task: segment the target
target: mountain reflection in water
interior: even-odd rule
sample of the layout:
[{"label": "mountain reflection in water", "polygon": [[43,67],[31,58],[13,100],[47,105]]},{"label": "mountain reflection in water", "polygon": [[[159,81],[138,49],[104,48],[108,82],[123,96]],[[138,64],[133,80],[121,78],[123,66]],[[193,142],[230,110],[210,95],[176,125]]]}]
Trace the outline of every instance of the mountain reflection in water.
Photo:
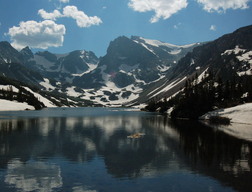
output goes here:
[{"label": "mountain reflection in water", "polygon": [[[184,121],[171,122],[166,117],[150,113],[128,112],[122,111],[106,114],[105,112],[99,115],[67,116],[41,117],[0,119],[0,191],[13,191],[13,189],[24,191],[141,191],[252,191],[252,174],[251,169],[252,161],[252,143],[237,139],[207,127],[196,122]],[[135,133],[145,133],[143,137],[136,139],[130,139],[126,137]]]}]

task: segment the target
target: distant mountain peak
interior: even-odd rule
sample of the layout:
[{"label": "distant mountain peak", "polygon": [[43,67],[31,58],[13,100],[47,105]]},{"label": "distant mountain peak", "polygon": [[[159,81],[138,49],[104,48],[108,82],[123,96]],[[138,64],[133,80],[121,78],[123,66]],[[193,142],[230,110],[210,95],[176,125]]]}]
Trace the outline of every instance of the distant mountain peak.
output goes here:
[{"label": "distant mountain peak", "polygon": [[29,46],[27,46],[21,50],[20,53],[23,55],[24,59],[29,60],[27,59],[34,58],[34,54],[33,53],[30,49]]},{"label": "distant mountain peak", "polygon": [[13,63],[11,62],[21,63],[23,62],[21,54],[13,47],[12,46],[9,42],[5,41],[1,41],[3,42],[0,42],[0,63]]},{"label": "distant mountain peak", "polygon": [[1,41],[0,44],[0,46],[11,46],[11,44],[7,41]]},{"label": "distant mountain peak", "polygon": [[104,105],[117,104],[121,104],[124,102],[137,102],[144,103],[152,97],[165,95],[167,97],[171,96],[180,90],[187,78],[194,75],[196,73],[202,76],[202,71],[210,70],[214,71],[216,75],[222,76],[224,80],[230,78],[233,74],[241,76],[248,74],[252,74],[252,25],[239,29],[232,33],[223,36],[213,41],[206,43],[195,43],[187,45],[176,45],[160,41],[137,36],[120,36],[110,42],[105,56],[98,58],[92,51],[78,50],[63,54],[55,54],[48,51],[44,51],[33,54],[28,46],[19,51],[12,47],[10,43],[6,42],[0,42],[0,75],[37,85],[46,89],[84,99],[90,102]]}]

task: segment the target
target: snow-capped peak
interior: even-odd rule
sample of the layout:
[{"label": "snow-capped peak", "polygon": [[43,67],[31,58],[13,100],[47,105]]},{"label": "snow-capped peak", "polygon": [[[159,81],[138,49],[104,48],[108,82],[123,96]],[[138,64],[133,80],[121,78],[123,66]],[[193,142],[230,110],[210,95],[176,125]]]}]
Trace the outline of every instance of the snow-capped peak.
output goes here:
[{"label": "snow-capped peak", "polygon": [[184,48],[188,48],[193,46],[197,44],[196,43],[185,45],[176,45],[168,43],[165,43],[158,40],[147,39],[142,37],[139,37],[140,40],[145,42],[145,44],[148,44],[152,46],[158,47],[163,46],[174,49]]}]

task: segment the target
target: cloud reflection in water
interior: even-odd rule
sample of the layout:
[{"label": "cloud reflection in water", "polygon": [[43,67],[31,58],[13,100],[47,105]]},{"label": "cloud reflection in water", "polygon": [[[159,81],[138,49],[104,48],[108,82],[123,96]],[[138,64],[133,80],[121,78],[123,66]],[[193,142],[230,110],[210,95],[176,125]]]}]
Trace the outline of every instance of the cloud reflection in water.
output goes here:
[{"label": "cloud reflection in water", "polygon": [[24,163],[18,160],[11,160],[8,165],[7,172],[7,174],[5,178],[5,182],[10,185],[14,185],[15,187],[16,188],[21,190],[25,192],[35,191],[42,192],[48,192],[53,191],[54,188],[58,188],[62,186],[62,178],[60,174],[61,173],[60,168],[59,166],[42,162],[28,162]]}]

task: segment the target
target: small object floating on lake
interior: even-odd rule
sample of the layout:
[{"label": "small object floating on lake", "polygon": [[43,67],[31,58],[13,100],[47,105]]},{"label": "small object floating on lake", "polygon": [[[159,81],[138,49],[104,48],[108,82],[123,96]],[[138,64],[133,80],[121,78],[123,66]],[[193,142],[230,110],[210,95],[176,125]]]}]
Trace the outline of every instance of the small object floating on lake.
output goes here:
[{"label": "small object floating on lake", "polygon": [[127,138],[134,139],[138,139],[144,136],[146,134],[142,133],[137,133],[127,136]]}]

